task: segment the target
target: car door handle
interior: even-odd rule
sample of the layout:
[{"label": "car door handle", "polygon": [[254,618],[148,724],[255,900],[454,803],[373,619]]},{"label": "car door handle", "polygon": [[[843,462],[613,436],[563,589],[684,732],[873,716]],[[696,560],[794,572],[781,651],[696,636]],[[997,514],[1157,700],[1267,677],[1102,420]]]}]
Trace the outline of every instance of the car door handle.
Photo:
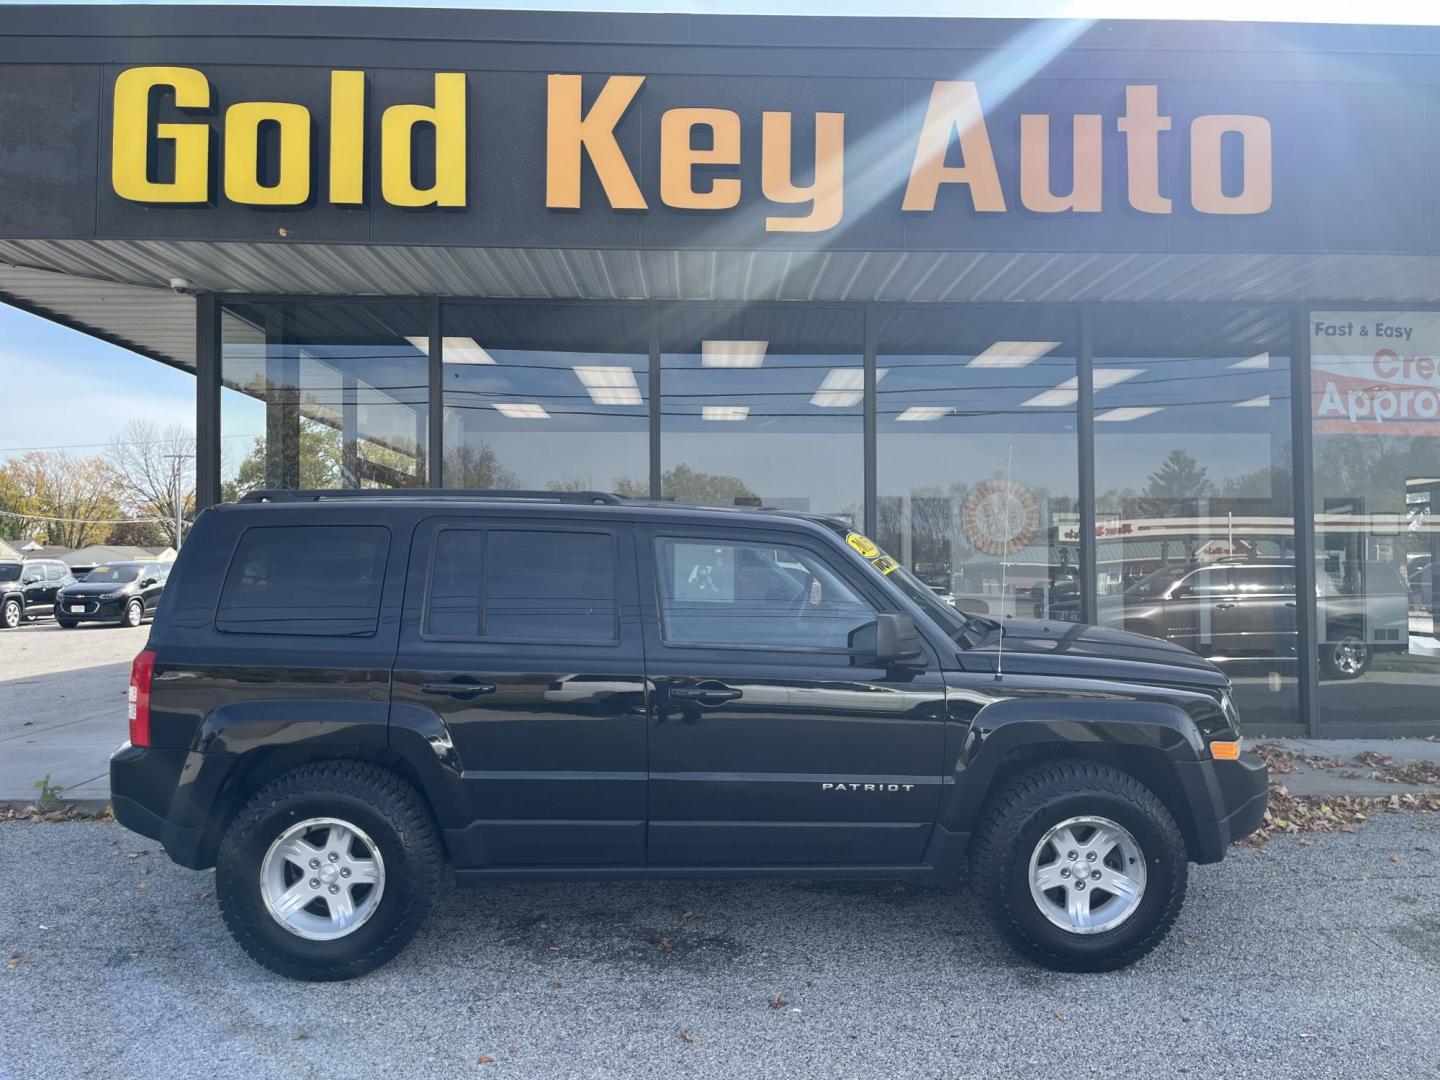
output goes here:
[{"label": "car door handle", "polygon": [[669,695],[673,700],[690,701],[706,704],[717,705],[740,698],[743,691],[728,687],[696,687],[682,686],[669,689]]},{"label": "car door handle", "polygon": [[493,683],[429,681],[421,683],[421,689],[423,693],[446,695],[462,698],[494,693],[497,686]]},{"label": "car door handle", "polygon": [[1294,608],[1297,606],[1295,601],[1289,601],[1284,603],[1284,606],[1288,608]]},{"label": "car door handle", "polygon": [[1225,603],[1220,603],[1215,605],[1215,610],[1221,611],[1234,609],[1238,605],[1233,602],[1227,602]]}]

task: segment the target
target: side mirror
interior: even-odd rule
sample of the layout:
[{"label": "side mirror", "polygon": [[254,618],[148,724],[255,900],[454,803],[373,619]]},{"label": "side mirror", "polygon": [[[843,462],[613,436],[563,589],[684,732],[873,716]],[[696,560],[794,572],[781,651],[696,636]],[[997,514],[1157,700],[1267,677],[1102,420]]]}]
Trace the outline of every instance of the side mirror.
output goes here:
[{"label": "side mirror", "polygon": [[145,578],[139,583],[142,588],[151,586],[157,583],[157,579],[153,578]]},{"label": "side mirror", "polygon": [[912,659],[923,655],[921,640],[912,617],[908,614],[882,613],[877,615],[875,626],[875,658],[881,664]]}]

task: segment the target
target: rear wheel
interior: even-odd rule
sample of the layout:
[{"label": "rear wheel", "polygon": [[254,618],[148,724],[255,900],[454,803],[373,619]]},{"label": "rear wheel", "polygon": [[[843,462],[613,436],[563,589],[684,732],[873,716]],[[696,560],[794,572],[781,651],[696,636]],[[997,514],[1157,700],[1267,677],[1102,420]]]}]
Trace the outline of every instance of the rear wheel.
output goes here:
[{"label": "rear wheel", "polygon": [[291,978],[322,981],[347,979],[370,972],[398,953],[417,932],[434,902],[442,865],[440,844],[427,809],[411,785],[384,769],[357,762],[332,762],[303,767],[264,786],[228,824],[217,859],[216,890],[224,922],[243,949],[264,967]]},{"label": "rear wheel", "polygon": [[23,613],[20,603],[14,599],[6,600],[0,613],[0,622],[6,629],[16,629],[22,621]]},{"label": "rear wheel", "polygon": [[1183,838],[1167,809],[1147,787],[1125,772],[1102,764],[1070,762],[1038,766],[1017,776],[994,796],[978,833],[972,863],[974,883],[995,925],[1015,948],[1045,966],[1063,971],[1104,971],[1129,965],[1150,952],[1169,932],[1184,902],[1188,866]]},{"label": "rear wheel", "polygon": [[1341,634],[1337,640],[1324,644],[1321,649],[1321,666],[1326,676],[1333,679],[1355,679],[1365,674],[1371,665],[1374,651],[1359,633],[1347,631]]}]

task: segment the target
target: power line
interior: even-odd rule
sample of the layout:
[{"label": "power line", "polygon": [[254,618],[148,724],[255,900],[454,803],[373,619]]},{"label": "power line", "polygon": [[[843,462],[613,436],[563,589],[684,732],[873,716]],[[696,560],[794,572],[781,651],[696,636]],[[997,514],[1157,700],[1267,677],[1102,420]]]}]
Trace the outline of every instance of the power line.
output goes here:
[{"label": "power line", "polygon": [[[174,518],[134,518],[103,520],[56,517],[52,515],[23,513],[5,510],[0,510],[0,515],[24,520],[70,524],[105,525],[116,525],[136,523],[173,524]],[[191,525],[192,521],[182,519],[184,524]]]}]

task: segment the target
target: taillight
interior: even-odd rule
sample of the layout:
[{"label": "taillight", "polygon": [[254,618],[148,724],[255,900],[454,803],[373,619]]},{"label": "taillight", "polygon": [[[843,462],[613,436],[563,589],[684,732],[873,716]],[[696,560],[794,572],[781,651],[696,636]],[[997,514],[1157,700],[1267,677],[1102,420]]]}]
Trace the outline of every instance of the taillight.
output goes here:
[{"label": "taillight", "polygon": [[156,653],[152,650],[146,649],[137,654],[132,663],[128,694],[129,740],[134,747],[146,747],[150,746],[150,705],[151,689]]}]

